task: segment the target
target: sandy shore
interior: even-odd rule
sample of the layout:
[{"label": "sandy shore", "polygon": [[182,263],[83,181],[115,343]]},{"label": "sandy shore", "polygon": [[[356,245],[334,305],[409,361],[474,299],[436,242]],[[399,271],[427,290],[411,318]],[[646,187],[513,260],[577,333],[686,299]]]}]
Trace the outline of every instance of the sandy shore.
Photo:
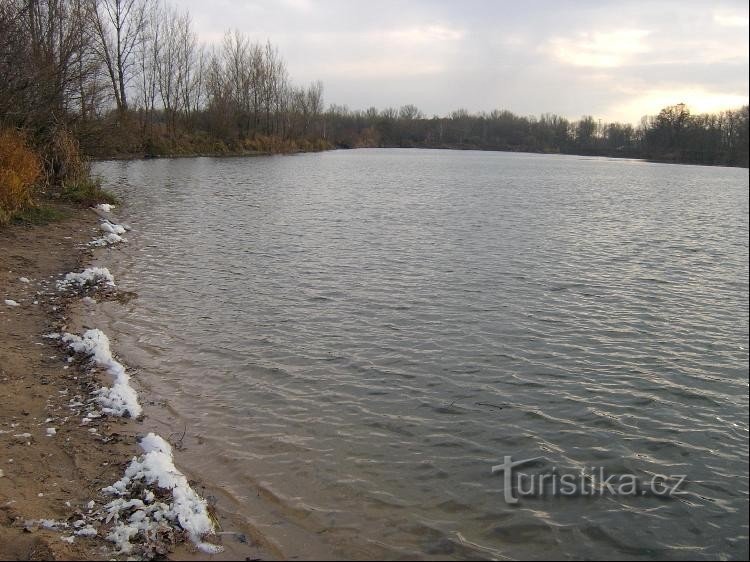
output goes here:
[{"label": "sandy shore", "polygon": [[[55,280],[67,272],[79,271],[94,258],[94,251],[84,245],[101,234],[97,226],[97,214],[92,210],[67,209],[71,218],[45,226],[12,226],[0,230],[0,560],[98,559],[114,557],[113,544],[104,539],[109,527],[92,515],[113,499],[101,489],[118,481],[134,456],[139,454],[138,441],[149,429],[145,421],[107,416],[82,422],[79,412],[74,412],[76,402],[86,402],[97,387],[110,383],[102,373],[92,374],[77,361],[68,363],[68,354],[59,341],[42,336],[51,333],[79,333],[88,328],[83,322],[81,298],[61,296],[55,289]],[[250,544],[232,544],[213,559],[263,559],[263,553]],[[153,555],[179,559],[201,559],[205,557],[188,540]],[[96,536],[75,536],[75,522],[84,519],[98,531]],[[50,521],[59,522],[64,527],[48,528]]]},{"label": "sandy shore", "polygon": [[[27,521],[68,520],[87,510],[91,499],[101,501],[100,488],[117,480],[135,447],[134,429],[126,422],[106,420],[95,424],[97,434],[79,426],[77,418],[64,419],[69,416],[68,404],[72,396],[89,394],[88,379],[72,366],[65,370],[64,355],[55,341],[43,338],[42,334],[62,330],[68,323],[69,307],[56,295],[35,293],[53,290],[55,276],[77,270],[91,254],[77,247],[96,235],[95,213],[87,211],[74,211],[69,219],[45,226],[11,226],[0,231],[0,411],[0,513],[0,559],[97,559],[111,551],[111,545],[99,538],[86,538],[69,543],[61,539],[61,533]],[[20,306],[14,307],[4,304],[6,299],[17,301]],[[46,436],[48,426],[57,429],[53,437]],[[116,439],[103,441],[116,434]]]}]

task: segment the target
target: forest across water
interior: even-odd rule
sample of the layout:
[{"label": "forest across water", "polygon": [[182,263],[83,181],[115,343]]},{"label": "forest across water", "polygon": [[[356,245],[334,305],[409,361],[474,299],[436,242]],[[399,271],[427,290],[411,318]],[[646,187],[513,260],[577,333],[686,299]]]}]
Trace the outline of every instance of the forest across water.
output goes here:
[{"label": "forest across water", "polygon": [[460,108],[445,115],[427,115],[415,105],[406,103],[399,107],[356,109],[324,102],[322,81],[301,85],[295,83],[279,50],[269,42],[257,42],[238,30],[227,31],[222,41],[209,45],[201,42],[189,12],[169,3],[155,0],[8,0],[0,5],[0,127],[25,130],[29,142],[44,154],[46,176],[60,184],[68,170],[59,156],[60,134],[70,136],[90,158],[277,153],[323,150],[333,148],[394,147],[447,148],[615,156],[672,162],[748,166],[748,106],[710,114],[695,114],[680,100],[635,124],[604,121],[588,114],[575,121],[549,112],[536,116],[519,115],[505,109],[474,113]]}]

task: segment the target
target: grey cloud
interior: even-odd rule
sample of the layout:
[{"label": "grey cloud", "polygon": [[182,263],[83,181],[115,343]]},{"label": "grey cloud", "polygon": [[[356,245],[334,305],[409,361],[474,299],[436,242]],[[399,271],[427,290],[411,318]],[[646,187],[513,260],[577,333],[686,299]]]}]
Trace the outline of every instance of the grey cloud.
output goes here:
[{"label": "grey cloud", "polygon": [[674,91],[675,103],[690,95],[699,104],[742,102],[748,97],[747,6],[744,2],[536,2],[512,3],[488,1],[451,2],[447,1],[374,2],[287,0],[283,2],[224,0],[209,2],[185,0],[179,3],[190,9],[201,37],[216,40],[226,28],[236,28],[263,42],[267,38],[278,45],[295,80],[303,82],[319,79],[325,84],[325,101],[357,108],[395,106],[412,102],[428,114],[444,114],[460,106],[475,111],[503,107],[522,114],[552,112],[575,118],[583,114],[637,121],[641,114],[658,111],[657,103]]}]

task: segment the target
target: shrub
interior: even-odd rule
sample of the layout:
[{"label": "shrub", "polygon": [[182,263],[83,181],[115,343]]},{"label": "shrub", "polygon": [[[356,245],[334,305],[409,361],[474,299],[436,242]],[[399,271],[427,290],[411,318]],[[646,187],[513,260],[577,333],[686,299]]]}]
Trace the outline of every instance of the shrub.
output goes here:
[{"label": "shrub", "polygon": [[64,200],[83,205],[95,205],[99,203],[109,203],[114,204],[119,203],[118,199],[111,193],[102,188],[100,180],[89,177],[85,177],[74,181],[68,181],[63,184],[62,196]]},{"label": "shrub", "polygon": [[50,145],[43,152],[48,157],[48,166],[52,174],[50,183],[56,185],[68,182],[86,181],[90,175],[89,163],[83,156],[80,150],[78,142],[72,133],[62,127],[54,131]]},{"label": "shrub", "polygon": [[14,213],[33,205],[33,190],[42,173],[42,163],[39,157],[28,145],[25,138],[20,132],[13,130],[0,130],[0,224],[6,223]]},{"label": "shrub", "polygon": [[118,203],[116,197],[102,188],[100,180],[91,177],[90,170],[90,164],[81,152],[78,142],[70,132],[64,129],[58,129],[54,133],[48,148],[45,152],[47,156],[47,167],[51,170],[52,183],[61,187],[61,195],[64,200],[83,205],[94,205],[100,203]]}]

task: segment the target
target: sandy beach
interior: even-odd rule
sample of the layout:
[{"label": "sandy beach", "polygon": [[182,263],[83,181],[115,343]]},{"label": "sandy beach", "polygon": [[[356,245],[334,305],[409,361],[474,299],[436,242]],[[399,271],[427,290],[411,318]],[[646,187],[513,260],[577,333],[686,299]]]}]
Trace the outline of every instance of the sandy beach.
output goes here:
[{"label": "sandy beach", "polygon": [[[0,285],[4,298],[20,303],[16,308],[1,302],[0,318],[0,467],[4,475],[0,480],[0,559],[99,559],[110,547],[101,539],[85,538],[71,543],[61,540],[61,533],[32,522],[43,520],[68,520],[87,510],[88,502],[99,499],[101,487],[117,479],[135,446],[132,424],[108,421],[95,423],[96,433],[80,426],[76,419],[63,420],[69,415],[67,406],[72,396],[88,392],[89,380],[74,367],[64,368],[64,355],[55,341],[43,338],[43,334],[64,329],[69,323],[69,304],[52,294],[36,295],[52,289],[54,277],[78,269],[91,254],[78,246],[94,237],[96,225],[94,212],[69,210],[73,215],[64,221],[44,226],[14,226],[0,231]],[[55,427],[55,436],[47,436],[47,427]]]},{"label": "sandy beach", "polygon": [[[111,496],[101,490],[119,481],[135,456],[142,453],[139,443],[149,430],[147,421],[105,414],[82,417],[82,412],[94,402],[93,393],[113,382],[102,369],[92,370],[85,358],[73,357],[59,338],[49,336],[66,333],[79,334],[90,328],[82,319],[93,301],[59,291],[55,282],[68,272],[79,271],[93,260],[96,252],[87,243],[101,235],[94,210],[62,207],[68,218],[45,226],[11,226],[0,230],[0,424],[0,560],[98,559],[119,557],[111,537],[113,523],[105,521]],[[200,559],[205,557],[187,531],[177,528],[146,549],[133,537],[134,551],[120,555],[182,559]],[[216,555],[217,559],[242,557],[261,558],[260,552],[250,544],[236,544]],[[220,524],[221,515],[211,516]]]}]

